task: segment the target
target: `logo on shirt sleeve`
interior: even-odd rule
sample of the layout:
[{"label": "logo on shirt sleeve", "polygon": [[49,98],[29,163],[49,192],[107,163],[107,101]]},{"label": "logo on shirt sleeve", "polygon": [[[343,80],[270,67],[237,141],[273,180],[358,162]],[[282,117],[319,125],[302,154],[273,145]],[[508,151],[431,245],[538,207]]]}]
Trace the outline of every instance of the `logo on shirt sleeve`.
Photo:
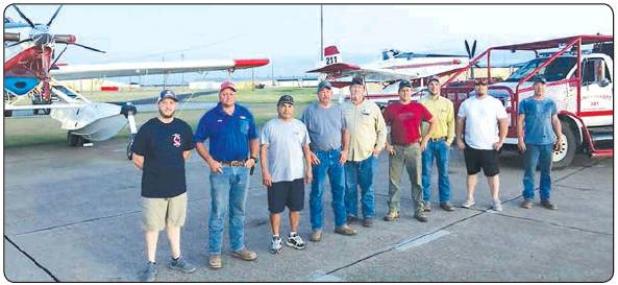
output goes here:
[{"label": "logo on shirt sleeve", "polygon": [[174,133],[172,136],[172,138],[173,146],[178,147],[182,146],[181,145],[181,135],[177,133]]}]

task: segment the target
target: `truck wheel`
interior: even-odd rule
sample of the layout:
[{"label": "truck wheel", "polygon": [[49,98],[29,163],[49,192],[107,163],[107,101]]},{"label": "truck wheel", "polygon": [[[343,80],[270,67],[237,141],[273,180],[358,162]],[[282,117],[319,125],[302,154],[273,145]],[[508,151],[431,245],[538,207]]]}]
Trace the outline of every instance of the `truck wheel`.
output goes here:
[{"label": "truck wheel", "polygon": [[4,110],[4,117],[10,117],[12,116],[13,112],[12,110]]},{"label": "truck wheel", "polygon": [[562,143],[558,151],[554,151],[553,156],[553,168],[556,169],[564,168],[570,165],[575,155],[576,149],[578,148],[577,144],[576,137],[573,130],[567,122],[561,121],[562,131]]}]

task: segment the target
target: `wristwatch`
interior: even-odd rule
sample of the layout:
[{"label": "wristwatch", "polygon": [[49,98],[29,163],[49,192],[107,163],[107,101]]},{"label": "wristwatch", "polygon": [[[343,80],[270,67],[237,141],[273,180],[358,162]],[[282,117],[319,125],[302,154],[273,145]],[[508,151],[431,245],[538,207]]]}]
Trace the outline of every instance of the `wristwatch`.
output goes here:
[{"label": "wristwatch", "polygon": [[259,161],[260,160],[256,157],[251,156],[250,159],[253,159],[255,163],[258,163]]}]

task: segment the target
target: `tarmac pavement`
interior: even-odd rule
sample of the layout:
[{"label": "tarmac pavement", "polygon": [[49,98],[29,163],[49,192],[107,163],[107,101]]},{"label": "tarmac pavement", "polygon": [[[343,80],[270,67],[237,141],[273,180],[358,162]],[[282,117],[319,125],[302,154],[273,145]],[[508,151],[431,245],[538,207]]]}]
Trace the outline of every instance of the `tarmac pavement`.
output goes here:
[{"label": "tarmac pavement", "polygon": [[[305,281],[341,282],[370,281],[419,282],[428,281],[565,282],[570,281],[603,282],[613,277],[614,244],[613,219],[613,159],[593,160],[578,154],[573,166],[553,172],[552,200],[560,209],[553,211],[541,208],[537,198],[531,210],[521,209],[521,157],[513,152],[501,155],[501,196],[505,211],[498,213],[488,210],[491,204],[485,177],[479,177],[475,209],[459,208],[465,197],[465,167],[462,153],[452,149],[450,171],[454,212],[445,212],[437,206],[438,190],[434,188],[429,223],[420,223],[412,218],[413,211],[407,176],[403,177],[402,218],[395,223],[380,220],[387,210],[388,184],[388,160],[386,154],[381,155],[375,181],[377,218],[372,229],[357,224],[352,225],[360,234],[348,237],[335,234],[328,190],[324,198],[325,220],[323,240],[318,243],[308,241],[311,229],[309,221],[308,185],[300,232],[308,246],[301,251],[286,247],[276,256],[269,252],[270,232],[265,188],[261,184],[260,170],[252,176],[247,203],[246,244],[259,255],[255,262],[247,262],[232,258],[229,254],[226,225],[222,270],[212,270],[207,267],[207,224],[210,201],[207,167],[195,152],[186,166],[189,201],[188,215],[182,238],[183,255],[199,268],[190,275],[168,270],[169,246],[164,232],[159,238],[158,265],[158,281],[171,282],[261,281],[266,282]],[[141,174],[125,157],[125,139],[113,139],[88,148],[71,148],[60,144],[4,149],[4,275],[9,281],[105,281],[136,281],[145,265],[143,234],[141,230],[140,182]],[[288,220],[286,216],[282,220],[282,235],[289,231]],[[432,185],[436,186],[436,168]]]}]

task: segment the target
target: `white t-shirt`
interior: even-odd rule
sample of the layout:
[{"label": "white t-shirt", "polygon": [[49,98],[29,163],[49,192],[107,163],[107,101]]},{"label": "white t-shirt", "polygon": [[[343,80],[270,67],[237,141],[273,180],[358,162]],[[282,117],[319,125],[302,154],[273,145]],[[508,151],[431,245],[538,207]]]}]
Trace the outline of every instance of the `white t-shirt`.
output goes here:
[{"label": "white t-shirt", "polygon": [[272,178],[272,182],[292,181],[304,177],[304,157],[302,147],[310,143],[309,135],[306,127],[300,120],[294,119],[287,121],[276,118],[267,122],[264,126],[261,133],[260,140],[261,144],[269,145],[267,153],[269,170]]},{"label": "white t-shirt", "polygon": [[489,95],[485,95],[484,99],[478,99],[476,95],[467,99],[459,106],[458,117],[465,118],[465,138],[466,144],[475,149],[481,149],[488,150],[493,149],[493,144],[499,141],[499,134],[498,119],[503,119],[507,118],[507,114],[501,101]]}]

